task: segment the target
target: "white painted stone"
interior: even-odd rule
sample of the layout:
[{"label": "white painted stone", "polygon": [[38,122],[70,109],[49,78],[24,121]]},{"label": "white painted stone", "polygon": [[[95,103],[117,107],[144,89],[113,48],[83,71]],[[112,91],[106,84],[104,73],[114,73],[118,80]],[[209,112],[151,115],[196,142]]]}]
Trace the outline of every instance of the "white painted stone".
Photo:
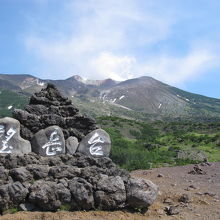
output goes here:
[{"label": "white painted stone", "polygon": [[56,126],[51,126],[49,127],[41,130],[36,133],[31,141],[32,146],[32,150],[36,153],[42,156],[48,157],[49,156],[53,156],[61,154],[65,154],[65,141],[63,133],[60,127]]},{"label": "white painted stone", "polygon": [[31,152],[31,147],[30,142],[21,138],[20,133],[20,122],[17,120],[12,118],[6,117],[1,119],[0,120],[0,154],[20,154],[20,155]]},{"label": "white painted stone", "polygon": [[108,157],[110,153],[111,147],[111,142],[110,137],[108,134],[108,133],[101,129],[97,129],[87,135],[80,143],[77,151],[85,154],[88,155],[96,157]]}]

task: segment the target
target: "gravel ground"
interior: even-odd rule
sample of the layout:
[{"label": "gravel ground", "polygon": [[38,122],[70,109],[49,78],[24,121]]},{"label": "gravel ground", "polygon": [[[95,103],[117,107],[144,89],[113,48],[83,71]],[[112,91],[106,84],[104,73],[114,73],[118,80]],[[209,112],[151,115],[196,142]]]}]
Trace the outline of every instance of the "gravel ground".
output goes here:
[{"label": "gravel ground", "polygon": [[[79,220],[136,220],[148,219],[151,220],[162,219],[169,220],[167,219],[196,220],[220,220],[220,162],[214,163],[205,163],[194,169],[195,165],[190,165],[179,167],[169,167],[157,168],[149,170],[137,170],[130,173],[134,177],[140,177],[148,179],[159,185],[160,191],[156,201],[145,214],[138,213],[134,213],[127,211],[120,211],[108,212],[102,211],[80,212],[66,212],[62,211],[54,213],[48,212],[19,212],[15,214],[7,214],[1,217],[0,218],[2,220]],[[195,174],[188,174],[191,170]]]}]

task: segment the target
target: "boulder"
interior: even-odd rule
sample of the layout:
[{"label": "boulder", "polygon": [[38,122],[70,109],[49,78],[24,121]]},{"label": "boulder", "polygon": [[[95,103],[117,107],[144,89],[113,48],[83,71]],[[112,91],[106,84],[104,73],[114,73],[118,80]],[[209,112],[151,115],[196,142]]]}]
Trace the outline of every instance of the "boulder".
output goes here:
[{"label": "boulder", "polygon": [[78,147],[79,143],[77,138],[72,136],[70,137],[66,140],[66,152],[67,154],[71,154],[71,155],[75,154],[76,151]]},{"label": "boulder", "polygon": [[32,180],[32,176],[28,170],[24,167],[18,167],[20,168],[15,168],[11,170],[10,170],[9,174],[12,178],[14,181],[18,181],[23,182]]},{"label": "boulder", "polygon": [[69,186],[71,194],[73,198],[72,205],[72,209],[77,210],[89,210],[94,208],[94,204],[93,189],[92,185],[85,180],[81,178],[74,178],[69,182]]},{"label": "boulder", "polygon": [[33,137],[35,133],[50,126],[56,125],[60,127],[64,134],[65,139],[71,136],[75,136],[79,141],[86,135],[99,127],[96,124],[95,120],[85,115],[81,115],[78,109],[73,105],[71,100],[62,96],[62,95],[54,85],[49,83],[46,88],[44,88],[39,92],[32,95],[30,102],[25,108],[25,110],[15,109],[13,111],[13,117],[18,120],[21,124],[21,136],[25,139],[30,141]]},{"label": "boulder", "polygon": [[118,208],[122,208],[125,206],[126,196],[126,191],[124,183],[121,177],[119,176],[113,176],[101,175],[99,180],[97,184],[97,190],[95,194],[96,205],[97,205],[99,209],[106,210],[113,210]]},{"label": "boulder", "polygon": [[15,205],[19,204],[25,201],[26,197],[28,193],[28,189],[27,189],[18,181],[15,182],[11,184],[9,184],[8,189],[8,190],[10,197],[11,200],[14,204]]},{"label": "boulder", "polygon": [[42,165],[30,164],[32,165],[28,165],[26,168],[28,171],[32,173],[33,177],[35,180],[42,179],[46,178],[48,175],[49,170],[49,166],[47,165]]},{"label": "boulder", "polygon": [[45,157],[49,156],[53,156],[66,153],[65,152],[65,141],[63,133],[61,129],[57,126],[51,126],[49,127],[41,130],[36,133],[32,139],[31,142],[33,152]]},{"label": "boulder", "polygon": [[3,166],[0,166],[0,180],[2,181],[7,180],[8,172]]},{"label": "boulder", "polygon": [[58,184],[54,182],[38,180],[30,187],[30,194],[28,199],[30,203],[31,203],[37,206],[43,210],[54,211],[55,211],[61,206],[62,202],[66,203],[71,201],[71,195],[69,190],[62,185],[64,184]]},{"label": "boulder", "polygon": [[81,172],[81,170],[77,167],[66,165],[63,165],[59,166],[53,166],[49,171],[49,175],[53,177],[55,179],[67,178],[70,179],[77,176],[80,176]]},{"label": "boulder", "polygon": [[143,179],[141,178],[137,179],[131,178],[130,181],[129,188],[127,194],[127,201],[129,205],[129,206],[137,208],[146,208],[151,205],[152,205],[156,198],[158,193],[158,186],[153,183],[149,180]]},{"label": "boulder", "polygon": [[3,184],[5,185],[0,185],[0,212],[1,212],[10,208],[11,203],[9,194],[8,189],[8,185],[7,185]]},{"label": "boulder", "polygon": [[31,147],[30,142],[21,138],[20,133],[20,124],[18,120],[12,118],[6,117],[1,119],[0,120],[0,154],[25,154],[31,152]]},{"label": "boulder", "polygon": [[77,151],[87,155],[89,156],[100,157],[108,157],[110,153],[111,147],[111,142],[110,137],[108,134],[108,133],[101,129],[96,129],[90,133],[85,137],[83,139],[80,143],[78,148]]}]

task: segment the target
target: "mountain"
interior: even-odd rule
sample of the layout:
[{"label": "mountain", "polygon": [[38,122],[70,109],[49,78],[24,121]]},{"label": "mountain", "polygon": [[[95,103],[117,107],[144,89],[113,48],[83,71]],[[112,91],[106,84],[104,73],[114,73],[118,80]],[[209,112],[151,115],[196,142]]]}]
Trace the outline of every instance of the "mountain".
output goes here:
[{"label": "mountain", "polygon": [[[120,82],[115,81],[111,79],[101,80],[91,80],[85,79],[77,75],[71,77],[64,80],[45,80],[29,75],[18,75],[0,74],[0,89],[2,89],[22,95],[27,101],[27,96],[42,89],[49,82],[55,84],[62,92],[65,95],[72,99],[75,104],[84,112],[93,116],[108,115],[113,115],[122,117],[146,120],[155,120],[159,119],[176,120],[183,119],[208,120],[220,118],[220,99],[211,98],[187,92],[163,83],[151,77],[145,76]],[[6,108],[9,106],[1,107],[2,108]]]}]

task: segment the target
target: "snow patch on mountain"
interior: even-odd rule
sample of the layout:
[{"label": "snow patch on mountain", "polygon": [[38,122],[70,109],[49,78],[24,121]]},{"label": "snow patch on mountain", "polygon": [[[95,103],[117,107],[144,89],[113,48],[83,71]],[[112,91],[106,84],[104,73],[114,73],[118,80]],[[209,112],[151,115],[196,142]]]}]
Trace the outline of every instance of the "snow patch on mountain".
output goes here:
[{"label": "snow patch on mountain", "polygon": [[122,95],[119,99],[120,100],[124,98],[125,96],[126,95]]}]

